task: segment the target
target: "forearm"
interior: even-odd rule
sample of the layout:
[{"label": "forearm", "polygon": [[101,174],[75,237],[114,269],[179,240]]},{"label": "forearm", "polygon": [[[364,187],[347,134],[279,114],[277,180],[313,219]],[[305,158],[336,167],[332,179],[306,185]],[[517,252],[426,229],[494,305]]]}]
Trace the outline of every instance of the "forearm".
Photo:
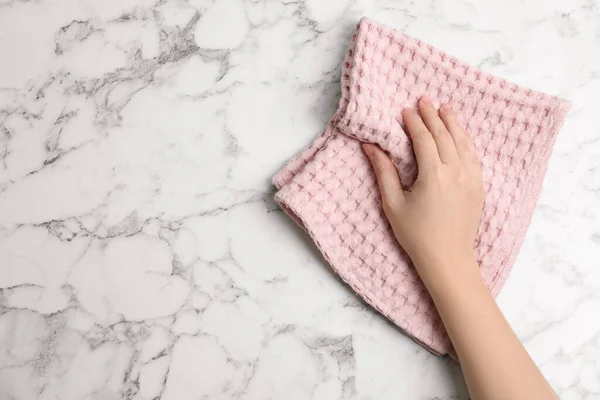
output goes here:
[{"label": "forearm", "polygon": [[503,399],[519,400],[556,399],[557,397],[537,368],[503,316],[480,276],[478,267],[472,258],[461,262],[474,264],[463,268],[435,268],[439,271],[453,271],[445,276],[438,275],[433,279],[423,279],[431,294],[458,355],[472,398],[488,400]]}]

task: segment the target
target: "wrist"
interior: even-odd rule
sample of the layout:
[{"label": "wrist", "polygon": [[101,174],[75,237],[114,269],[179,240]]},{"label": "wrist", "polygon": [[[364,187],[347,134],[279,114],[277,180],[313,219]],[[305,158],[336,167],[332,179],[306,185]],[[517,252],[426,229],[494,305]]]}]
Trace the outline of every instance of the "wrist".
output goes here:
[{"label": "wrist", "polygon": [[418,260],[414,263],[418,273],[428,290],[432,296],[443,296],[457,290],[468,290],[472,287],[484,284],[483,280],[480,274],[479,267],[472,253],[453,257],[448,257],[442,260],[429,259],[425,260]]}]

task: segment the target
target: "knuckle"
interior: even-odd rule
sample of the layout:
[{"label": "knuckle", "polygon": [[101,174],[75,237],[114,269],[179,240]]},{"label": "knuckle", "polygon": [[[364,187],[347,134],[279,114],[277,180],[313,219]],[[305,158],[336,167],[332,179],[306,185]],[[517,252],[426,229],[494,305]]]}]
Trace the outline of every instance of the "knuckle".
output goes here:
[{"label": "knuckle", "polygon": [[469,139],[464,133],[459,131],[457,137],[457,144],[461,146],[464,146],[468,144],[469,143]]},{"label": "knuckle", "polygon": [[461,138],[458,142],[458,147],[462,148],[461,149],[470,153],[473,152],[473,144],[470,138]]},{"label": "knuckle", "polygon": [[457,185],[462,187],[467,185],[469,181],[469,180],[464,171],[460,170],[456,173],[455,178],[455,182]]},{"label": "knuckle", "polygon": [[374,169],[377,177],[381,177],[385,175],[386,171],[386,167],[384,163],[378,162]]},{"label": "knuckle", "polygon": [[447,132],[445,128],[441,127],[437,127],[434,129],[432,129],[432,133],[437,136],[441,135],[445,135]]},{"label": "knuckle", "polygon": [[451,114],[449,117],[453,125],[458,129],[462,131],[463,129],[463,124],[462,124],[460,119],[459,118],[456,114]]},{"label": "knuckle", "polygon": [[430,133],[429,132],[428,130],[421,128],[419,128],[414,130],[414,135],[413,133],[414,138],[412,138],[421,141],[425,140]]},{"label": "knuckle", "polygon": [[428,175],[427,179],[436,184],[440,183],[444,180],[444,176],[443,172],[441,168],[436,166],[436,167],[431,168],[429,172],[428,170]]},{"label": "knuckle", "polygon": [[465,155],[465,160],[466,160],[469,167],[471,169],[475,167],[481,168],[481,165],[480,160],[474,148],[469,146],[470,147],[464,148],[463,154]]},{"label": "knuckle", "polygon": [[481,162],[478,156],[475,151],[471,151],[469,155],[469,161],[471,162],[472,168],[477,170],[481,170]]}]

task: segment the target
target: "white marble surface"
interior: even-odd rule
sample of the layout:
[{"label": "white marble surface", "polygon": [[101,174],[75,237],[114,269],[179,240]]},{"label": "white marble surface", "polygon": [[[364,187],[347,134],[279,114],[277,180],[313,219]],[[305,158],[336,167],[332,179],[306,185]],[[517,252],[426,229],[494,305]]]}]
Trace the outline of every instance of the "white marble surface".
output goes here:
[{"label": "white marble surface", "polygon": [[0,399],[180,400],[195,399],[467,399],[459,368],[453,361],[429,354],[360,302],[333,276],[306,237],[273,203],[270,177],[289,157],[314,138],[337,107],[340,64],[355,24],[363,14],[412,34],[504,78],[570,99],[575,105],[558,139],[534,221],[513,272],[498,300],[504,312],[562,399],[600,399],[600,123],[596,119],[600,110],[600,0],[421,1],[325,0],[270,1],[206,0],[0,0]]}]

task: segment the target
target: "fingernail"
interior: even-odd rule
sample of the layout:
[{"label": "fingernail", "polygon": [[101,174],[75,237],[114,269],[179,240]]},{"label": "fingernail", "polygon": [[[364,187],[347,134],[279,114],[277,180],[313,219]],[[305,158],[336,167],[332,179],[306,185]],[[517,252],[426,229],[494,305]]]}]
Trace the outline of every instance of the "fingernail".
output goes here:
[{"label": "fingernail", "polygon": [[374,153],[373,150],[372,145],[368,144],[363,144],[362,147],[365,152],[370,159],[372,157]]},{"label": "fingernail", "polygon": [[424,103],[423,104],[429,105],[432,104],[432,99],[430,97],[426,96],[422,96],[420,100]]}]

